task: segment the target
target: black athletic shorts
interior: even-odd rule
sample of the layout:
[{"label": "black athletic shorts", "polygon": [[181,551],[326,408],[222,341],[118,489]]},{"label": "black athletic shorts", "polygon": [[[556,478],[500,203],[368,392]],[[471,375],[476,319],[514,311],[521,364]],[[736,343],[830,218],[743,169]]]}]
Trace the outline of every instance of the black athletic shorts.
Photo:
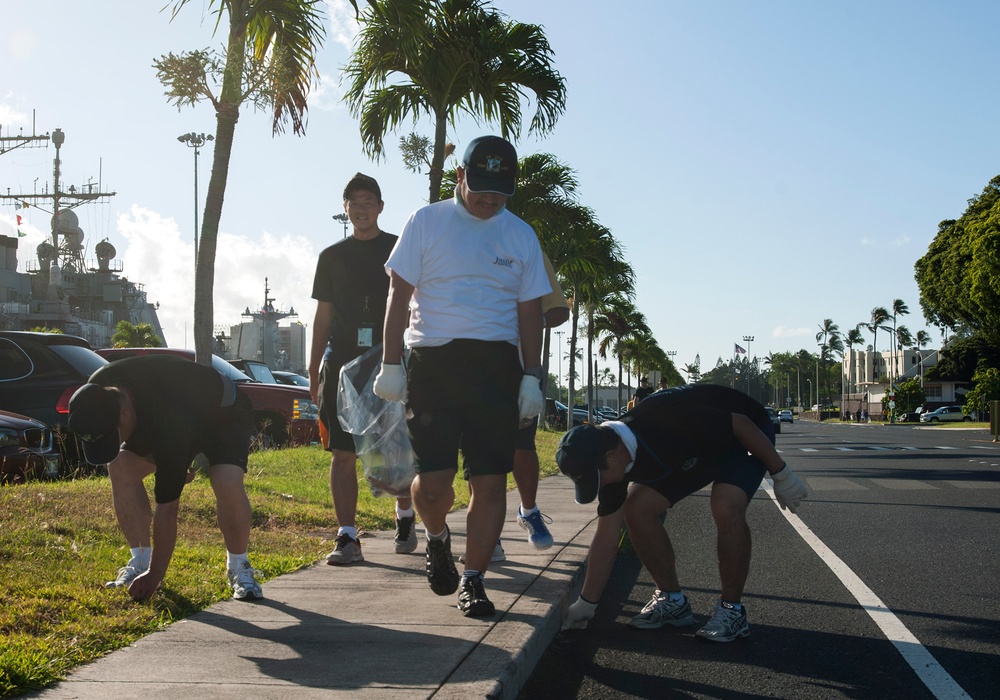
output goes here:
[{"label": "black athletic shorts", "polygon": [[339,450],[348,451],[354,453],[356,449],[353,435],[343,430],[340,424],[337,414],[337,402],[339,387],[339,377],[341,368],[346,362],[338,362],[325,359],[322,364],[319,377],[319,418],[325,426],[329,436],[329,442],[325,447],[327,451]]},{"label": "black athletic shorts", "polygon": [[457,338],[443,346],[412,348],[407,366],[408,394],[407,423],[415,460],[415,471],[421,473],[458,468],[458,452],[462,449],[464,477],[494,474],[505,474],[511,472],[518,427],[518,399],[522,370],[516,346],[506,342],[494,342]]}]

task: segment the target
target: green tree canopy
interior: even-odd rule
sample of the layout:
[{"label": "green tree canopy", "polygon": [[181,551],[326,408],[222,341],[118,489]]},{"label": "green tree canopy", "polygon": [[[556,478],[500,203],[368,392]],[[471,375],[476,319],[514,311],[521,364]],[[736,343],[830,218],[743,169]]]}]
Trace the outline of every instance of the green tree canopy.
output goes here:
[{"label": "green tree canopy", "polygon": [[994,344],[1000,343],[1000,176],[995,176],[979,195],[970,199],[966,210],[959,219],[942,221],[928,251],[915,263],[915,276],[920,292],[920,304],[927,322],[952,329],[964,325]]},{"label": "green tree canopy", "polygon": [[131,348],[160,347],[163,343],[162,339],[158,336],[151,324],[143,322],[133,325],[130,321],[123,320],[116,325],[116,329],[110,340],[113,348]]}]

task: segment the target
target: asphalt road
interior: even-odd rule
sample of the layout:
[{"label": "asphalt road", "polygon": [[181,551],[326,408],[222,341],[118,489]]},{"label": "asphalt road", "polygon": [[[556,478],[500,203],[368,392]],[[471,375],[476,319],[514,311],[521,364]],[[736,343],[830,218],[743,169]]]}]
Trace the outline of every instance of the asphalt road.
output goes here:
[{"label": "asphalt road", "polygon": [[678,554],[680,578],[695,610],[696,626],[639,632],[623,624],[639,611],[655,587],[636,557],[627,550],[619,554],[612,580],[588,629],[560,632],[522,691],[521,698],[840,698],[862,699],[997,698],[1000,656],[1000,607],[995,604],[1000,574],[998,531],[1000,508],[1000,448],[984,430],[798,422],[784,425],[777,444],[785,459],[808,484],[813,495],[796,517],[787,518],[765,492],[759,492],[749,512],[755,553],[745,597],[752,635],[729,644],[712,644],[693,637],[718,595],[714,532],[705,491],[691,496],[670,511],[665,522]]}]

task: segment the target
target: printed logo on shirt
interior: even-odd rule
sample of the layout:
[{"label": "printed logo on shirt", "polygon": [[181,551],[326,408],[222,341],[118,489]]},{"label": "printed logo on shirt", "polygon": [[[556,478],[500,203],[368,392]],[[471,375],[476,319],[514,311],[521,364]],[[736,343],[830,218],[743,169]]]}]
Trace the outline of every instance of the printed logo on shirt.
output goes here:
[{"label": "printed logo on shirt", "polygon": [[697,465],[698,459],[696,456],[685,461],[682,465],[682,470],[686,471],[691,469]]},{"label": "printed logo on shirt", "polygon": [[493,264],[498,265],[509,268],[513,268],[514,264],[513,259],[507,259],[497,256]]}]

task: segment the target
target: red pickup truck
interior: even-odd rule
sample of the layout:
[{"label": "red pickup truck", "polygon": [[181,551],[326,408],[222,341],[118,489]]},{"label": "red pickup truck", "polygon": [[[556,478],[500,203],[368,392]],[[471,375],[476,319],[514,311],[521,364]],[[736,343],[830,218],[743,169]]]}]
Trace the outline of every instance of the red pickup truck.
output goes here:
[{"label": "red pickup truck", "polygon": [[[318,441],[318,408],[312,400],[308,389],[301,387],[257,382],[220,357],[212,355],[212,366],[221,373],[231,378],[248,397],[253,405],[258,434],[255,442],[257,447],[266,448],[309,444]],[[106,348],[94,351],[109,361],[145,354],[171,354],[195,361],[195,352],[191,348]]]}]

